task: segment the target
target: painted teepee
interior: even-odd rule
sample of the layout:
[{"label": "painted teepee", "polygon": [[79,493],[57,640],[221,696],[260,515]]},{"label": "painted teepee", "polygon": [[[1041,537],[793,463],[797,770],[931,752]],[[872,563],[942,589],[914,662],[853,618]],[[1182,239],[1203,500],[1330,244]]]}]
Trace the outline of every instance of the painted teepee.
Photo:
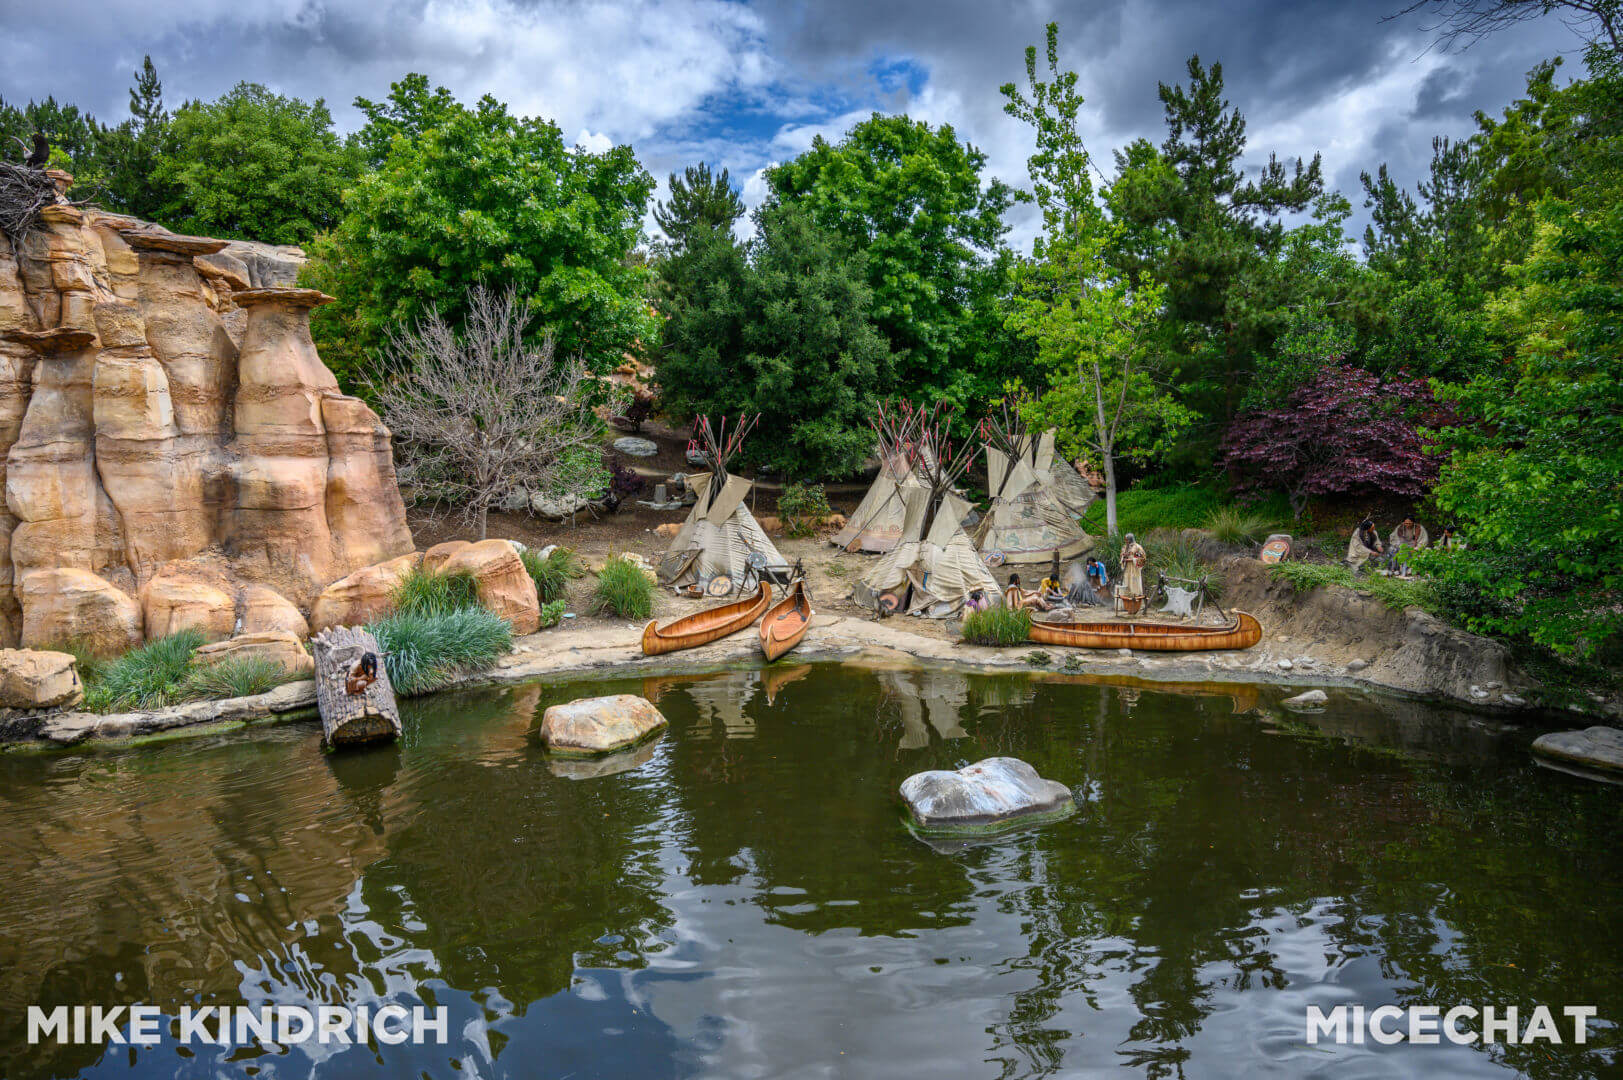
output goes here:
[{"label": "painted teepee", "polygon": [[901,612],[933,618],[949,618],[961,612],[971,592],[979,588],[993,604],[999,602],[999,585],[986,568],[961,525],[971,506],[952,490],[973,456],[946,438],[948,416],[938,407],[925,413],[909,463],[919,482],[905,489],[903,521],[897,545],[862,576],[853,588],[852,600],[881,612]]},{"label": "painted teepee", "polygon": [[905,521],[908,492],[922,485],[912,462],[926,413],[903,400],[900,404],[881,404],[871,422],[876,434],[879,471],[857,508],[848,516],[846,524],[829,542],[847,551],[882,554],[893,550],[900,541]]},{"label": "painted teepee", "polygon": [[682,591],[696,585],[708,596],[726,596],[739,589],[751,555],[759,555],[766,565],[782,565],[784,560],[751,513],[744,501],[752,482],[728,472],[727,465],[736,456],[759,417],[739,418],[730,435],[724,417],[717,431],[705,416],[697,419],[689,450],[701,452],[709,470],[687,477],[686,484],[697,498],[682,526],[659,563],[660,582]]},{"label": "painted teepee", "polygon": [[983,558],[999,554],[1004,564],[1034,564],[1074,558],[1092,547],[1093,542],[1078,522],[1095,495],[1071,464],[1056,458],[1054,432],[1033,433],[1026,427],[1017,409],[1005,405],[1000,416],[986,418],[980,429],[986,457],[990,506],[975,532],[975,544]]}]

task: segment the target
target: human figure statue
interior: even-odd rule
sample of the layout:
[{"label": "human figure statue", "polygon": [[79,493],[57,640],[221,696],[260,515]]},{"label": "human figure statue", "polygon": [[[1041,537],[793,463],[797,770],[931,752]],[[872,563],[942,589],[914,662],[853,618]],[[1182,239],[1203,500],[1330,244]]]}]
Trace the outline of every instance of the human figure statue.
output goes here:
[{"label": "human figure statue", "polygon": [[1393,567],[1400,576],[1409,577],[1412,571],[1410,564],[1402,560],[1403,551],[1418,551],[1427,547],[1429,540],[1427,530],[1413,520],[1412,516],[1406,516],[1402,521],[1391,533],[1388,546]]},{"label": "human figure statue", "polygon": [[971,590],[965,602],[965,612],[978,612],[987,610],[992,606],[992,602],[983,589],[978,587]]},{"label": "human figure statue", "polygon": [[1122,572],[1122,584],[1119,589],[1119,595],[1126,597],[1140,597],[1144,595],[1142,570],[1148,559],[1145,550],[1136,540],[1134,534],[1129,533],[1125,536],[1120,558],[1120,565]]},{"label": "human figure statue", "polygon": [[1355,572],[1361,570],[1369,560],[1384,554],[1386,550],[1370,517],[1366,516],[1355,527],[1349,541],[1346,562]]},{"label": "human figure statue", "polygon": [[1437,545],[1441,550],[1463,550],[1466,542],[1452,526],[1442,528]]},{"label": "human figure statue", "polygon": [[1012,610],[1030,609],[1040,611],[1050,611],[1050,605],[1044,600],[1039,591],[1023,589],[1019,575],[1012,573],[1004,593],[1005,604]]}]

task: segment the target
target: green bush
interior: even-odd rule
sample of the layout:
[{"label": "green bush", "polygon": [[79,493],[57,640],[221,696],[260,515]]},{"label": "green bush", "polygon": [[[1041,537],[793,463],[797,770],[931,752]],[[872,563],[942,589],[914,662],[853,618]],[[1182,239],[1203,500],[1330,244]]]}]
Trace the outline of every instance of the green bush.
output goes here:
[{"label": "green bush", "polygon": [[785,487],[778,501],[778,508],[785,535],[794,538],[810,537],[814,534],[819,523],[832,513],[823,485],[792,483]]},{"label": "green bush", "polygon": [[540,628],[548,628],[558,625],[561,621],[567,607],[567,601],[560,599],[541,604],[538,623]]},{"label": "green bush", "polygon": [[1193,580],[1209,572],[1210,568],[1194,542],[1181,533],[1163,534],[1144,539],[1147,559],[1147,569],[1153,569],[1167,576]]},{"label": "green bush", "polygon": [[1257,543],[1271,531],[1269,522],[1264,516],[1236,505],[1217,507],[1207,518],[1204,526],[1216,540],[1226,544],[1247,545]]},{"label": "green bush", "polygon": [[204,642],[202,632],[195,630],[186,630],[149,642],[114,659],[96,664],[89,670],[81,670],[80,677],[85,686],[85,708],[101,712],[128,709],[155,709],[172,704],[184,697],[184,688],[192,655]]},{"label": "green bush", "polygon": [[642,569],[624,557],[615,556],[608,559],[598,578],[593,594],[591,611],[598,614],[607,614],[633,620],[641,620],[649,617],[653,609],[653,585]]},{"label": "green bush", "polygon": [[538,551],[526,550],[520,553],[521,560],[535,585],[540,603],[546,604],[563,599],[567,591],[569,580],[582,576],[584,571],[577,556],[569,548],[555,547],[543,558]]},{"label": "green bush", "polygon": [[[1123,532],[1133,532],[1141,537],[1158,528],[1177,529],[1201,527],[1220,504],[1223,498],[1211,488],[1189,484],[1161,487],[1139,486],[1117,493],[1118,528]],[[1090,505],[1082,520],[1083,527],[1091,534],[1100,536],[1106,532],[1106,500],[1101,496]]]},{"label": "green bush", "polygon": [[511,626],[507,621],[480,607],[465,607],[459,610],[432,614],[398,611],[368,626],[384,653],[386,670],[397,693],[410,697],[442,688],[463,675],[488,668],[511,648]]},{"label": "green bush", "polygon": [[182,684],[183,696],[189,700],[210,700],[257,695],[299,678],[278,661],[267,657],[239,656],[225,659],[216,663],[191,667]]},{"label": "green bush", "polygon": [[424,616],[444,614],[465,608],[479,606],[476,575],[469,569],[436,572],[415,568],[402,578],[393,590],[392,599],[395,611]]},{"label": "green bush", "polygon": [[1307,592],[1322,586],[1337,586],[1369,593],[1387,606],[1400,609],[1410,606],[1417,606],[1434,614],[1446,616],[1446,612],[1430,582],[1423,579],[1404,580],[1371,573],[1365,576],[1357,576],[1344,564],[1289,561],[1269,567],[1274,578],[1288,582],[1296,592]]},{"label": "green bush", "polygon": [[982,611],[968,612],[962,622],[961,632],[962,638],[968,644],[1000,647],[1006,647],[1021,644],[1028,640],[1032,619],[1028,609],[1014,610],[1001,604]]}]

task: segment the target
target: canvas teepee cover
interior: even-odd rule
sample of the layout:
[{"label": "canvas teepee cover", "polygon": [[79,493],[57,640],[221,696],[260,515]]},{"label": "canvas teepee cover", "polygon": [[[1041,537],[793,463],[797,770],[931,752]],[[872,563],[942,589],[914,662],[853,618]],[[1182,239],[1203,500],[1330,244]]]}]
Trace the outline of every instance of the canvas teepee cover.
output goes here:
[{"label": "canvas teepee cover", "polygon": [[1092,547],[1092,540],[1081,528],[1076,519],[1092,500],[1092,493],[1073,467],[1063,460],[1054,461],[1054,434],[1046,431],[1039,439],[1022,433],[1013,441],[1017,452],[1012,455],[988,442],[985,449],[992,503],[977,532],[975,544],[981,555],[1001,551],[1005,564],[1049,563],[1056,555],[1062,560],[1076,557]]},{"label": "canvas teepee cover", "polygon": [[960,524],[969,509],[969,504],[954,494],[944,493],[927,534],[924,529],[930,498],[930,491],[921,484],[908,492],[903,530],[899,543],[855,584],[852,597],[856,602],[880,610],[882,594],[890,593],[902,598],[904,609],[910,614],[944,619],[959,614],[972,589],[980,588],[997,603],[1000,586],[987,569]]},{"label": "canvas teepee cover", "polygon": [[860,503],[848,518],[846,526],[831,538],[831,543],[848,551],[871,553],[885,553],[894,549],[901,539],[908,491],[920,486],[911,466],[902,454],[881,452],[881,469]]},{"label": "canvas teepee cover", "polygon": [[784,560],[745,505],[744,498],[752,485],[744,478],[723,473],[725,480],[717,492],[714,473],[689,475],[686,483],[697,499],[662,561],[662,582],[676,588],[709,581],[719,574],[727,574],[736,590],[744,576],[748,555],[759,552],[769,565],[782,565]]}]

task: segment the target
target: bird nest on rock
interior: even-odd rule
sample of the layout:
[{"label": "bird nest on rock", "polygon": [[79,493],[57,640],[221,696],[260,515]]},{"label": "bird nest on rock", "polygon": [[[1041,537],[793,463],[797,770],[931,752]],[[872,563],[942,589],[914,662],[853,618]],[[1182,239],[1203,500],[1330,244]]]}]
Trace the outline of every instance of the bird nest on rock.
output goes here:
[{"label": "bird nest on rock", "polygon": [[29,231],[34,228],[43,209],[57,202],[58,194],[54,181],[44,170],[9,162],[0,161],[0,229],[15,247],[23,241]]}]

